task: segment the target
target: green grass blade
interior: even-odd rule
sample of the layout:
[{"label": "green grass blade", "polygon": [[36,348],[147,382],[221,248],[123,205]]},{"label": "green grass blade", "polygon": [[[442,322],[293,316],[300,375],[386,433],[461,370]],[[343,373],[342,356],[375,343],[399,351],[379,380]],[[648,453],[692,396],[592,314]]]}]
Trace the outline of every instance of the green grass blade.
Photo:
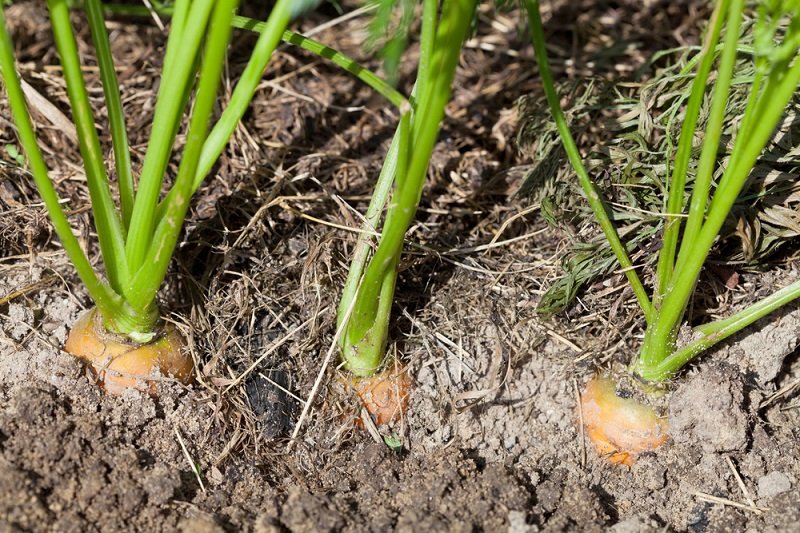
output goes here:
[{"label": "green grass blade", "polygon": [[122,107],[120,93],[108,36],[105,26],[102,6],[100,0],[86,0],[85,5],[93,42],[97,52],[97,56],[110,125],[120,197],[120,208],[123,225],[126,232],[129,223],[134,201],[134,185],[130,152],[125,122],[124,112]]},{"label": "green grass blade", "polygon": [[112,288],[119,293],[122,286],[128,281],[129,273],[124,251],[125,244],[123,231],[109,187],[105,166],[105,159],[96,130],[82,72],[74,34],[69,18],[69,10],[67,0],[48,0],[53,31],[56,44],[67,84],[67,90],[79,139],[80,150],[83,160],[92,203],[92,210],[101,250],[108,278]]}]

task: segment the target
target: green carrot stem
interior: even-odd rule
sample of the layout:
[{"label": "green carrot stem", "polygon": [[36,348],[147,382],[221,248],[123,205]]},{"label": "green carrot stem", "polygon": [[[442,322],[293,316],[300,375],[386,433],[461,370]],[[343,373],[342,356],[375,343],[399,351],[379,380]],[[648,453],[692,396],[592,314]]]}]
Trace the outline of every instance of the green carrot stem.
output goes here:
[{"label": "green carrot stem", "polygon": [[683,236],[683,246],[695,247],[694,242],[703,224],[708,200],[711,189],[711,183],[716,164],[720,138],[723,130],[726,108],[728,103],[731,82],[738,53],[738,45],[742,14],[744,7],[744,0],[733,0],[728,15],[725,40],[717,75],[717,81],[714,86],[709,118],[706,125],[702,148],[690,202],[688,216]]},{"label": "green carrot stem", "polygon": [[[408,103],[407,99],[384,80],[348,56],[316,40],[285,29],[296,8],[284,6],[276,13],[277,6],[270,15],[270,20],[264,22],[241,16],[234,16],[231,23],[234,27],[260,33],[261,36],[256,46],[256,52],[267,60],[262,64],[249,63],[245,72],[248,79],[243,83],[240,79],[234,92],[234,96],[228,104],[222,118],[212,130],[211,140],[204,149],[202,159],[195,177],[193,192],[197,189],[213,167],[233,132],[236,123],[245,112],[260,79],[261,75],[278,43],[273,40],[278,31],[279,39],[309,51],[332,62],[356,77],[383,96],[402,111]],[[148,15],[149,11],[147,7],[112,4],[106,4],[105,8],[112,12],[128,15]],[[170,33],[175,31],[175,10],[170,6],[155,5],[154,9],[160,15],[173,17],[173,28]],[[160,202],[156,215],[159,222],[164,214],[171,192]]]},{"label": "green carrot stem", "polygon": [[725,0],[716,3],[704,44],[699,55],[699,67],[692,83],[690,95],[687,103],[676,154],[666,208],[667,216],[664,229],[663,246],[659,253],[656,275],[657,280],[653,306],[657,309],[673,273],[676,252],[681,225],[681,215],[683,211],[686,179],[694,141],[694,136],[711,69],[715,58],[715,51],[720,35],[729,1]]},{"label": "green carrot stem", "polygon": [[112,288],[119,293],[120,289],[129,279],[129,271],[124,252],[124,234],[109,187],[105,166],[105,159],[95,127],[92,111],[82,74],[74,33],[70,22],[67,0],[48,0],[52,27],[57,48],[67,84],[67,91],[78,135],[80,151],[83,159],[92,205],[92,210],[101,251],[108,278]]},{"label": "green carrot stem", "polygon": [[399,143],[396,189],[391,201],[377,249],[365,270],[345,334],[343,356],[348,370],[359,375],[370,375],[376,370],[383,358],[391,303],[393,297],[397,266],[402,249],[404,236],[414,218],[421,194],[430,159],[449,98],[462,43],[466,35],[475,5],[475,0],[456,0],[443,3],[441,18],[430,51],[430,66],[427,77],[423,76],[424,85],[419,84],[413,125],[410,114],[404,114],[398,127]]},{"label": "green carrot stem", "polygon": [[174,187],[175,192],[166,208],[166,214],[157,227],[152,244],[141,267],[127,288],[125,295],[128,302],[136,309],[145,307],[154,300],[157,292],[163,281],[185,217],[191,197],[193,182],[203,146],[206,141],[211,117],[215,103],[231,31],[230,22],[239,0],[216,0],[199,74],[198,88],[185,146]]},{"label": "green carrot stem", "polygon": [[37,141],[32,121],[27,106],[19,77],[16,70],[13,44],[7,30],[4,11],[0,8],[0,71],[8,98],[10,110],[18,131],[20,142],[27,156],[34,182],[45,204],[49,217],[70,261],[74,266],[81,280],[100,311],[106,316],[112,316],[121,307],[121,298],[106,284],[98,278],[74,234],[59,200],[58,195],[49,176],[47,167]]},{"label": "green carrot stem", "polygon": [[[407,99],[398,91],[377,75],[348,56],[320,42],[292,31],[286,30],[281,37],[283,41],[301,48],[329,60],[336,65],[359,79],[399,109],[407,104]],[[263,23],[259,22],[253,26],[253,30]],[[239,16],[239,19],[249,20]]]},{"label": "green carrot stem", "polygon": [[[379,310],[385,310],[384,286],[387,272],[391,270],[396,271],[398,253],[393,253],[387,244],[390,235],[396,239],[399,232],[401,243],[406,228],[392,226],[384,225],[377,251],[367,265],[355,296],[356,302],[351,313],[342,341],[344,361],[349,370],[359,376],[370,376],[378,367],[383,357],[383,348],[385,344],[385,332],[389,326],[378,322],[379,318],[385,316]],[[410,130],[411,112],[407,112],[401,117],[397,131],[397,143],[396,176],[402,176],[407,173],[410,150]],[[393,295],[389,295],[390,303]]]},{"label": "green carrot stem", "polygon": [[[350,266],[338,309],[337,328],[341,325],[353,299],[356,294],[369,253],[373,233],[377,231],[382,211],[385,206],[391,192],[392,184],[396,176],[398,159],[400,137],[397,131],[392,140],[385,159],[366,212],[364,222],[361,227],[362,231],[359,235],[353,252]],[[344,344],[345,336],[340,336],[340,345]]]},{"label": "green carrot stem", "polygon": [[[172,14],[171,26],[169,30],[166,48],[162,68],[162,79],[166,79],[167,74],[172,70],[173,63],[177,60],[185,59],[185,56],[181,53],[182,48],[179,43],[181,43],[183,38],[184,30],[186,26],[192,2],[189,0],[176,0],[175,5],[169,9]],[[147,6],[142,6],[146,11],[150,14],[149,10]]]},{"label": "green carrot stem", "polygon": [[747,131],[743,128],[738,132],[730,160],[708,209],[706,220],[696,238],[690,245],[682,246],[671,283],[666,292],[657,320],[647,331],[637,368],[647,374],[670,356],[674,347],[675,335],[706,258],[725,220],[747,179],[757,159],[772,135],[774,129],[800,82],[800,61],[796,61],[786,70],[782,68],[770,74],[756,104],[749,107],[742,123],[748,126]]},{"label": "green carrot stem", "polygon": [[415,88],[426,88],[429,86],[431,57],[435,46],[436,32],[436,20],[438,8],[438,0],[424,0],[423,5],[422,22],[420,40],[420,55],[417,70],[417,76]]},{"label": "green carrot stem", "polygon": [[[403,121],[407,112],[404,104],[401,108],[403,114],[388,151],[367,210],[366,219],[356,244],[338,310],[337,326],[341,325],[343,320],[352,316],[347,314],[351,303],[358,293],[364,270],[368,257],[371,238],[370,232],[376,229],[383,209],[389,197],[393,181],[400,175],[404,176],[406,172],[409,143],[408,127]],[[339,344],[345,361],[354,369],[367,375],[379,364],[384,352],[399,260],[397,255],[393,264],[388,267],[381,281],[380,290],[376,285],[362,292],[359,298],[370,298],[377,301],[373,310],[361,313],[366,317],[362,330],[376,329],[377,341],[364,341],[349,346],[347,334],[340,336]],[[435,42],[438,2],[434,0],[425,0],[424,4],[417,80],[412,91],[412,100],[416,101],[419,86],[427,86],[430,61]],[[404,153],[402,172],[398,172],[399,154]]]},{"label": "green carrot stem", "polygon": [[776,292],[744,310],[724,319],[700,326],[694,329],[700,336],[686,345],[674,351],[657,364],[648,366],[638,360],[633,370],[644,379],[648,381],[662,381],[672,377],[687,363],[694,357],[733,334],[738,332],[770,313],[800,296],[800,281],[796,281],[790,285]]},{"label": "green carrot stem", "polygon": [[[356,77],[388,100],[398,108],[402,108],[406,101],[405,97],[382,78],[365,67],[352,58],[322,43],[304,35],[288,30],[284,30],[281,36],[282,41],[299,47],[331,61],[338,66]],[[148,7],[118,4],[105,4],[105,8],[110,12],[132,16],[148,16],[150,12]],[[267,26],[266,22],[238,15],[233,18],[232,23],[234,27],[258,33],[262,33]],[[154,9],[160,16],[173,16],[173,8],[169,6],[153,5]],[[428,0],[429,4],[433,0]]]},{"label": "green carrot stem", "polygon": [[[159,89],[150,137],[136,195],[126,246],[127,258],[133,272],[139,271],[151,246],[156,220],[155,213],[162,184],[172,150],[176,130],[174,126],[179,121],[183,111],[184,96],[187,84],[191,84],[194,64],[208,25],[208,21],[214,2],[213,0],[196,0],[191,3],[184,28],[179,40],[169,38],[164,72]],[[172,50],[180,48],[181,60],[169,60]]]},{"label": "green carrot stem", "polygon": [[120,206],[123,226],[126,233],[133,207],[134,195],[134,185],[131,160],[124,115],[117,78],[100,0],[86,0],[86,11],[94,45],[97,52],[97,56],[109,120],[120,196]]},{"label": "green carrot stem", "polygon": [[653,307],[645,289],[609,216],[600,194],[585,168],[580,153],[570,132],[559,101],[546,53],[544,32],[539,7],[539,0],[524,0],[524,5],[527,11],[534,50],[547,100],[566,152],[593,212],[627,278],[629,283],[648,322],[653,319]]},{"label": "green carrot stem", "polygon": [[291,20],[292,0],[278,0],[270,13],[266,24],[257,41],[249,61],[236,86],[226,107],[221,116],[210,132],[201,153],[198,171],[194,177],[194,190],[198,187],[220,155],[250,103],[263,74],[277,46],[286,27]]}]

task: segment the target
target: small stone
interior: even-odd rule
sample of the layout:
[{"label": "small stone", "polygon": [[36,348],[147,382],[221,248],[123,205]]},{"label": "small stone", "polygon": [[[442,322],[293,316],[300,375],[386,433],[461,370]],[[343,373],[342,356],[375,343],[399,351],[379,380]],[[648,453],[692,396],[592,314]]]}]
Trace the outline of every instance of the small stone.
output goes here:
[{"label": "small stone", "polygon": [[758,494],[759,498],[770,498],[789,491],[792,485],[788,476],[780,472],[773,471],[758,479]]},{"label": "small stone", "polygon": [[514,446],[516,444],[517,440],[515,436],[509,436],[504,439],[504,446],[506,450],[511,450]]},{"label": "small stone", "polygon": [[639,533],[663,531],[663,528],[657,523],[651,519],[643,516],[632,516],[611,526],[610,532],[615,533]]}]

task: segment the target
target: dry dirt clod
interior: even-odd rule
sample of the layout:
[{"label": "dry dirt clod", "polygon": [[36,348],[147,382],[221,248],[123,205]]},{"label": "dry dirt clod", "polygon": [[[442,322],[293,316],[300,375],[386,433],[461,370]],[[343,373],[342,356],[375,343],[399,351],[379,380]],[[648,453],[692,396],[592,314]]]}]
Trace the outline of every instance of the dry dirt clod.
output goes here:
[{"label": "dry dirt clod", "polygon": [[759,498],[771,498],[789,491],[792,487],[792,483],[790,479],[785,473],[774,471],[758,479],[758,494]]},{"label": "dry dirt clod", "polygon": [[697,443],[705,450],[713,452],[724,452],[744,449],[747,444],[749,426],[744,406],[744,393],[741,375],[730,367],[717,366],[704,369],[695,376],[682,383],[671,397],[669,410],[670,435],[676,443]]}]

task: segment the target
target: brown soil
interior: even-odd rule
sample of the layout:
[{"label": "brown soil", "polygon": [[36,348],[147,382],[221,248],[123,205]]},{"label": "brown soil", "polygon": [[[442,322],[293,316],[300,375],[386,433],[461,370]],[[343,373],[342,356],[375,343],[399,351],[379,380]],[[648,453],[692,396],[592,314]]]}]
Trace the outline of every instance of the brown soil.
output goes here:
[{"label": "brown soil", "polygon": [[[327,64],[288,47],[280,51],[255,102],[216,173],[199,194],[162,305],[186,336],[199,373],[192,387],[163,380],[156,398],[133,390],[120,397],[104,396],[78,361],[62,352],[67,330],[89,303],[46,224],[28,176],[4,163],[0,176],[0,531],[313,531],[498,531],[792,531],[800,520],[800,409],[798,405],[800,313],[794,306],[766,319],[694,363],[673,384],[669,410],[670,438],[666,446],[629,467],[610,465],[584,442],[576,425],[577,391],[597,367],[612,367],[636,352],[643,324],[624,303],[632,297],[616,277],[570,319],[541,320],[534,309],[545,285],[559,273],[557,263],[569,233],[546,225],[515,193],[526,160],[514,152],[515,100],[538,89],[531,51],[511,12],[491,23],[487,7],[463,60],[450,113],[435,155],[429,183],[402,269],[391,339],[416,384],[405,417],[372,435],[352,424],[359,411],[336,377],[336,364],[323,365],[333,339],[336,305],[354,235],[318,221],[356,226],[349,204],[362,209],[392,129],[393,118],[379,98]],[[642,66],[650,50],[695,41],[705,3],[564,2],[547,11],[559,73],[627,76]],[[120,73],[130,116],[148,123],[163,36],[150,22],[116,21],[115,55],[128,59]],[[8,10],[25,78],[61,110],[68,110],[41,4],[17,4]],[[88,236],[87,198],[75,146],[39,115],[46,152],[81,235]],[[361,58],[363,20],[328,29],[317,37]],[[782,270],[761,276],[743,275],[737,290],[751,294],[784,284],[797,273]],[[14,142],[5,102],[0,100],[0,142]],[[147,129],[132,137],[135,162],[143,156]],[[301,23],[305,32],[333,16],[324,10]],[[242,69],[240,53],[229,66],[233,76]],[[249,37],[236,42],[245,52]]]}]

